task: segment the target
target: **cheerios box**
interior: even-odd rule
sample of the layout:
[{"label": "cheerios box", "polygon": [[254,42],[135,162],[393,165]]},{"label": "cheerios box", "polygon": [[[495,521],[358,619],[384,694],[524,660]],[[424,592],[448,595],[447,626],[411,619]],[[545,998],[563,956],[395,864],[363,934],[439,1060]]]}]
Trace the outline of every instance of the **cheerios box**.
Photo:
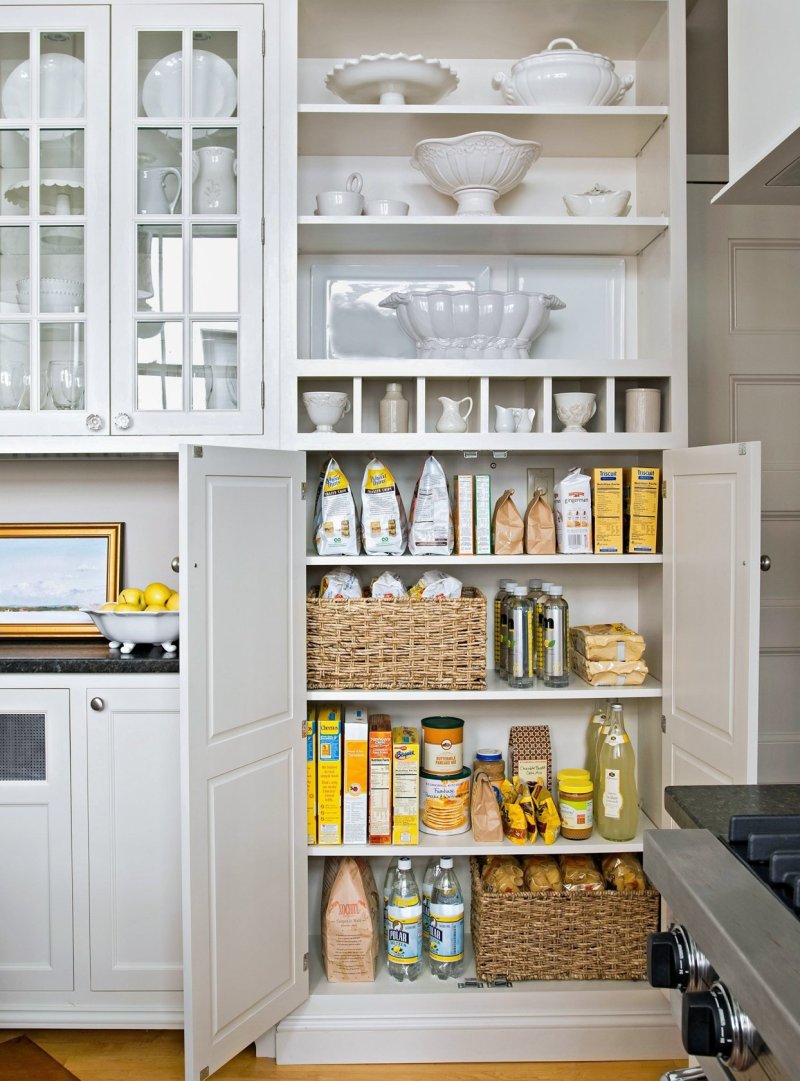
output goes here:
[{"label": "cheerios box", "polygon": [[403,726],[392,728],[393,831],[392,836],[392,843],[398,845],[414,845],[419,843],[419,785],[420,757],[419,734],[415,728]]},{"label": "cheerios box", "polygon": [[320,707],[317,711],[317,783],[318,839],[319,845],[338,845],[342,843],[342,748],[343,738],[341,709],[337,707]]},{"label": "cheerios box", "polygon": [[309,844],[317,844],[317,739],[316,712],[315,708],[309,708],[306,723],[306,768],[307,790],[307,840]]}]

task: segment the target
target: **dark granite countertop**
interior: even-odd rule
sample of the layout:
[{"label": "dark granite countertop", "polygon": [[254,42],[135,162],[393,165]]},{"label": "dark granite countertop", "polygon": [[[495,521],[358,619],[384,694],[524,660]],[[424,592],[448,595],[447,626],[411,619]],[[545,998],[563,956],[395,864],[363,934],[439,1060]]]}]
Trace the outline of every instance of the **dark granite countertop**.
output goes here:
[{"label": "dark granite countertop", "polygon": [[706,829],[719,836],[727,838],[729,820],[732,814],[800,814],[800,784],[755,784],[748,785],[690,786],[670,786],[665,789],[665,809],[680,827]]},{"label": "dark granite countertop", "polygon": [[117,649],[110,649],[106,640],[9,639],[0,641],[0,673],[48,674],[53,673],[77,674],[86,673],[120,674],[139,673],[177,673],[179,669],[178,653],[167,654],[161,646],[136,646],[130,654],[123,654]]}]

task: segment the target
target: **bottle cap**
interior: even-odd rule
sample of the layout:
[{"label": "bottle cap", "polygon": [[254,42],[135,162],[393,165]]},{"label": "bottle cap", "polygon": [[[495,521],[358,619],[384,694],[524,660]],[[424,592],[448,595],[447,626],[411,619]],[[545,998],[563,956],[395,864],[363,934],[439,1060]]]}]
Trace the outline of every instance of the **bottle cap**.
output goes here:
[{"label": "bottle cap", "polygon": [[410,870],[411,866],[411,859],[408,857],[400,857],[398,860],[398,870],[405,871]]},{"label": "bottle cap", "polygon": [[491,748],[479,748],[476,752],[476,760],[481,761],[500,761],[502,758],[502,752],[499,750]]},{"label": "bottle cap", "polygon": [[541,587],[546,593],[551,588],[552,584],[553,583],[547,582],[543,582]]},{"label": "bottle cap", "polygon": [[508,579],[506,585],[507,591],[512,591],[518,584],[514,579]]},{"label": "bottle cap", "polygon": [[549,591],[551,596],[561,596],[563,593],[563,587],[559,585],[552,585]]},{"label": "bottle cap", "polygon": [[529,589],[536,590],[540,589],[542,584],[541,580],[533,578],[529,580]]},{"label": "bottle cap", "polygon": [[619,702],[612,702],[609,707],[613,710],[620,710],[620,712],[623,708],[621,703]]},{"label": "bottle cap", "polygon": [[504,578],[500,579],[498,584],[500,590],[504,590],[508,585],[512,579]]},{"label": "bottle cap", "polygon": [[442,856],[439,863],[440,868],[447,869],[452,869],[453,865],[453,861],[452,857]]},{"label": "bottle cap", "polygon": [[517,585],[514,590],[514,595],[517,597],[527,597],[527,587]]}]

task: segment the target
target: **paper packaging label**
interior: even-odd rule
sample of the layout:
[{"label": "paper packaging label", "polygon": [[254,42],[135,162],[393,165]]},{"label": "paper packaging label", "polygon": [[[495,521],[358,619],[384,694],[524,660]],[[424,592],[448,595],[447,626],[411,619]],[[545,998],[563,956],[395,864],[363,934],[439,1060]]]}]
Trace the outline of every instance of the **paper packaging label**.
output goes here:
[{"label": "paper packaging label", "polygon": [[419,812],[419,780],[420,758],[419,736],[415,728],[405,727],[392,728],[393,798],[393,821],[392,844],[419,844],[418,816]]},{"label": "paper packaging label", "polygon": [[367,844],[367,828],[368,722],[366,713],[359,709],[347,712],[344,725],[344,779],[343,802],[343,844]]},{"label": "paper packaging label", "polygon": [[530,758],[520,758],[517,764],[515,771],[520,780],[528,782],[529,784],[540,783],[543,787],[547,787],[548,766],[547,759]]},{"label": "paper packaging label", "polygon": [[474,480],[474,542],[476,555],[491,555],[491,519],[492,515],[491,496],[491,477],[487,475],[475,475]]},{"label": "paper packaging label", "polygon": [[473,490],[473,475],[455,475],[454,480],[455,514],[455,552],[459,555],[474,555]]},{"label": "paper packaging label", "polygon": [[653,467],[634,467],[625,471],[625,514],[628,537],[626,550],[630,553],[656,553],[657,546],[658,502],[660,469]]},{"label": "paper packaging label", "polygon": [[392,736],[389,717],[385,715],[376,715],[369,718],[369,844],[391,844]]},{"label": "paper packaging label", "polygon": [[588,554],[592,551],[591,504],[591,482],[589,476],[581,473],[579,469],[575,469],[555,485],[553,505],[557,536],[558,552],[566,554]]},{"label": "paper packaging label", "polygon": [[318,844],[342,844],[342,734],[341,711],[339,707],[320,707],[317,712],[318,747],[317,782],[318,822]]},{"label": "paper packaging label", "polygon": [[316,773],[317,757],[317,737],[316,710],[312,708],[308,710],[306,726],[306,753],[307,805],[307,842],[312,845],[317,843],[317,777]]}]

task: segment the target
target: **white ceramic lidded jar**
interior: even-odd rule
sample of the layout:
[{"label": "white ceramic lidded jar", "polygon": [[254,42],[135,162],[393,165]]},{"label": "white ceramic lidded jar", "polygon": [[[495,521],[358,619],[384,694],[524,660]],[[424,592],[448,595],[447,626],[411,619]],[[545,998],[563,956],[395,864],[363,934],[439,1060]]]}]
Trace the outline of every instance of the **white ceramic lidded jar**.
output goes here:
[{"label": "white ceramic lidded jar", "polygon": [[402,383],[392,382],[386,385],[386,392],[379,404],[379,429],[381,433],[408,433],[409,404],[402,394]]}]

